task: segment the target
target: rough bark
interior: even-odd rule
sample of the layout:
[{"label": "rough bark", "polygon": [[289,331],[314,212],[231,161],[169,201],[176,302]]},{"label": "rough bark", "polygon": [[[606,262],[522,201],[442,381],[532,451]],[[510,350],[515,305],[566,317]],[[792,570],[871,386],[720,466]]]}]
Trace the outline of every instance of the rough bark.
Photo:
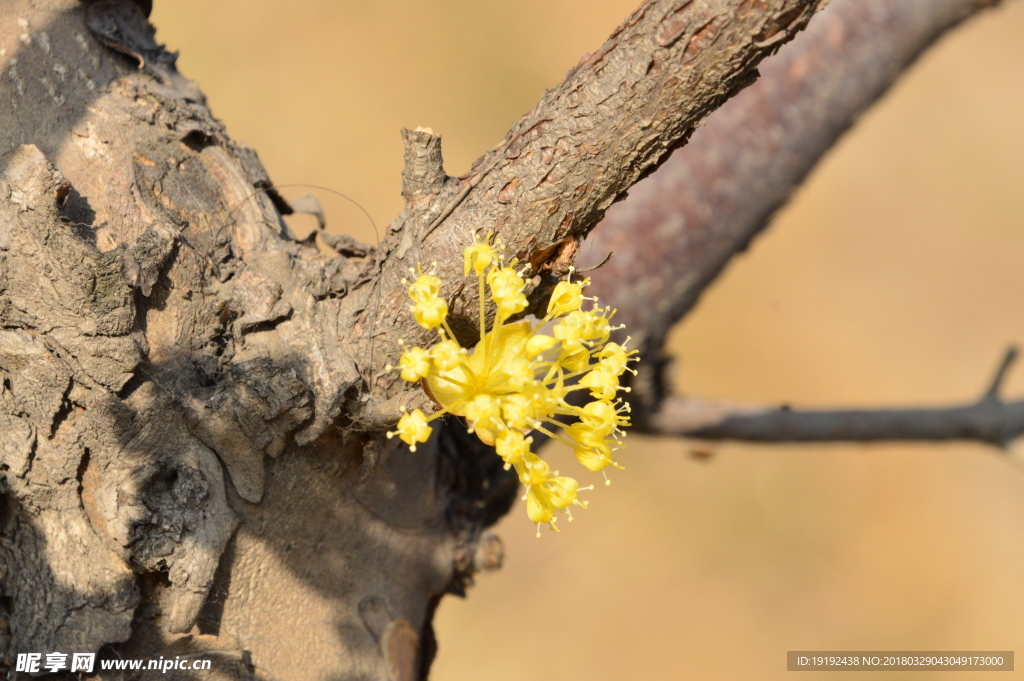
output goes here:
[{"label": "rough bark", "polygon": [[[376,250],[337,239],[335,255],[293,238],[280,217],[292,209],[275,193],[254,151],[232,141],[193,84],[176,72],[173,57],[155,43],[142,3],[13,0],[0,16],[0,620],[0,658],[9,666],[13,652],[66,650],[121,656],[194,655],[216,658],[213,678],[338,678],[411,679],[425,676],[434,652],[431,615],[444,593],[462,593],[476,570],[500,565],[500,542],[484,532],[511,504],[517,485],[493,454],[459,427],[443,428],[414,454],[382,436],[402,405],[424,400],[418,392],[402,392],[384,365],[394,360],[396,338],[418,339],[400,281],[412,264],[436,262],[442,271],[460,271],[462,247],[491,231],[531,268],[534,303],[571,262],[580,242],[614,200],[682,143],[715,107],[751,81],[755,64],[802,28],[820,3],[812,0],[650,0],[634,13],[597,52],[587,57],[461,179],[444,174],[438,137],[427,131],[406,131],[405,208]],[[474,301],[448,288],[455,323],[475,329]]]},{"label": "rough bark", "polygon": [[[356,325],[359,340],[383,332],[379,320],[388,320],[388,332],[413,341],[431,338],[404,312],[408,305],[401,281],[417,263],[437,263],[440,271],[459,271],[464,247],[489,237],[503,243],[508,254],[529,265],[530,288],[540,287],[539,300],[551,275],[564,276],[584,236],[635,181],[652,171],[724,101],[754,80],[756,64],[802,29],[821,2],[813,1],[681,0],[644,2],[595,53],[586,56],[516,124],[496,147],[476,161],[465,177],[448,179],[440,165],[440,151],[427,151],[429,132],[406,134],[407,156],[437,167],[405,172],[407,209],[393,222],[380,247],[379,272],[362,316],[377,322]],[[372,392],[360,419],[369,425],[392,419],[400,380],[379,370],[397,357],[393,347],[372,357],[375,373],[366,377]],[[451,320],[454,331],[476,329],[476,301],[460,292],[461,283],[454,277],[443,292],[453,303]],[[408,395],[397,395],[398,402],[416,399]]]}]

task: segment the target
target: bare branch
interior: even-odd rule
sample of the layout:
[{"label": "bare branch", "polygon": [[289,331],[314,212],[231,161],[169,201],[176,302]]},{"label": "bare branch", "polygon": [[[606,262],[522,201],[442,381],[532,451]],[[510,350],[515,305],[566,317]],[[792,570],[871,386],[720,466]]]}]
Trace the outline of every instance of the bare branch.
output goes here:
[{"label": "bare branch", "polygon": [[989,389],[976,402],[946,407],[899,409],[849,410],[794,410],[787,406],[772,408],[732,405],[678,397],[664,400],[658,412],[638,425],[640,431],[652,434],[684,436],[703,439],[769,442],[881,441],[886,440],[920,441],[974,440],[1002,447],[1024,433],[1024,400],[1004,402],[997,393],[1008,369],[1017,356],[1017,348],[1010,348],[999,366]]}]

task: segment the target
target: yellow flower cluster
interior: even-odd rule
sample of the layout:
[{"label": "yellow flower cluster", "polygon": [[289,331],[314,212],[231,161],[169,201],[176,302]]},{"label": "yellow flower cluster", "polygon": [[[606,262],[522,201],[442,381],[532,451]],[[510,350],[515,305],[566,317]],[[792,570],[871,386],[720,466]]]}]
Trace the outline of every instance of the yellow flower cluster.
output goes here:
[{"label": "yellow flower cluster", "polygon": [[[419,347],[405,347],[398,366],[405,381],[420,381],[440,409],[429,417],[420,410],[404,411],[396,429],[388,437],[398,436],[415,451],[417,443],[426,442],[432,430],[429,422],[447,413],[466,418],[470,432],[495,449],[507,468],[514,466],[526,491],[527,513],[533,523],[555,526],[555,512],[568,512],[571,505],[587,506],[576,497],[581,489],[574,478],[560,476],[532,451],[530,432],[535,429],[570,446],[581,464],[594,473],[610,465],[621,468],[611,454],[621,443],[622,427],[629,425],[628,405],[617,399],[620,378],[637,353],[609,340],[611,312],[583,296],[583,289],[590,281],[560,281],[554,288],[545,317],[534,327],[527,319],[508,323],[509,318],[526,309],[525,282],[513,263],[505,267],[495,249],[487,243],[474,243],[464,251],[464,277],[475,271],[479,290],[480,339],[472,353],[460,347],[446,321],[448,304],[440,295],[441,281],[437,276],[420,272],[408,289],[416,322],[426,329],[437,329],[441,340],[429,350]],[[579,408],[565,400],[572,391],[589,390],[594,400]],[[485,329],[487,289],[497,310],[491,331]],[[584,299],[595,303],[589,310],[582,310]],[[539,333],[550,325],[550,334]]]}]

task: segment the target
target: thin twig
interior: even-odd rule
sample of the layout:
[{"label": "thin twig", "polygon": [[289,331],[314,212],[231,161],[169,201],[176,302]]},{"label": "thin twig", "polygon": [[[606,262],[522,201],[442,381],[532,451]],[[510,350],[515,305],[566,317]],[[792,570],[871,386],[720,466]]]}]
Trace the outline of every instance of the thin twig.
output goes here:
[{"label": "thin twig", "polygon": [[985,396],[996,398],[998,397],[1007,374],[1009,370],[1017,358],[1019,352],[1017,346],[1010,346],[1007,350],[1001,363],[997,370],[987,391]]},{"label": "thin twig", "polygon": [[1017,353],[1016,348],[1010,348],[998,367],[990,387],[979,400],[970,403],[941,407],[849,410],[795,410],[787,406],[777,407],[744,406],[671,396],[663,402],[657,412],[647,418],[638,418],[638,431],[650,434],[683,436],[702,439],[768,442],[885,441],[929,441],[974,440],[1003,447],[1024,433],[1024,399],[1005,403],[998,394],[1008,369]]}]

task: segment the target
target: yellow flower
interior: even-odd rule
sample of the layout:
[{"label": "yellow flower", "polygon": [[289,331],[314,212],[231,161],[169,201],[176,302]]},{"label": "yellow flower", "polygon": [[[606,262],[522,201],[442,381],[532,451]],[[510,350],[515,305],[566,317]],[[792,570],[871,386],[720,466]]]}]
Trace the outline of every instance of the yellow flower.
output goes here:
[{"label": "yellow flower", "polygon": [[598,364],[595,368],[581,378],[579,384],[583,386],[591,389],[591,395],[596,398],[604,400],[610,400],[614,398],[619,387],[618,376],[605,369],[602,365]]},{"label": "yellow flower", "polygon": [[582,408],[581,422],[588,426],[601,437],[607,437],[615,433],[621,432],[621,426],[629,426],[629,417],[620,415],[628,412],[628,405],[617,406],[606,400],[599,400],[587,404]]},{"label": "yellow flower", "polygon": [[409,296],[415,302],[429,302],[438,297],[440,292],[441,280],[437,277],[433,275],[424,275],[421,273],[408,289]]},{"label": "yellow flower", "polygon": [[520,481],[528,488],[524,498],[527,503],[527,513],[530,520],[538,525],[538,537],[540,524],[547,523],[555,530],[555,512],[566,510],[569,506],[574,504],[586,508],[577,498],[579,487],[578,483],[574,478],[560,476],[556,473],[552,473],[547,463],[532,454],[524,457],[522,463],[523,471],[520,476]]},{"label": "yellow flower", "polygon": [[467,354],[466,350],[460,347],[456,341],[449,339],[441,342],[434,346],[430,352],[430,358],[438,369],[445,371],[452,370],[462,362]]},{"label": "yellow flower", "polygon": [[634,370],[628,368],[627,364],[630,360],[631,356],[637,354],[636,350],[627,352],[623,347],[613,342],[605,343],[604,349],[594,355],[600,359],[599,365],[605,370],[617,376],[621,376],[627,369],[635,374]]},{"label": "yellow flower", "polygon": [[489,394],[478,394],[464,407],[463,414],[469,421],[469,433],[476,433],[485,444],[493,445],[496,437],[496,432],[500,432],[500,428],[504,425],[501,418],[501,405],[499,400]]},{"label": "yellow flower", "polygon": [[418,347],[412,347],[405,351],[399,361],[399,367],[401,370],[401,376],[404,380],[412,382],[417,381],[426,376],[430,370],[430,360],[426,351]]},{"label": "yellow flower", "polygon": [[491,269],[487,277],[492,293],[492,298],[498,308],[498,312],[501,317],[506,318],[527,308],[528,302],[522,291],[525,286],[524,280],[511,268]]},{"label": "yellow flower", "polygon": [[416,452],[416,442],[427,442],[432,431],[431,427],[427,425],[428,420],[421,410],[416,409],[411,412],[405,413],[400,419],[397,426],[397,431],[388,432],[386,437],[390,438],[397,434],[401,440],[410,445],[410,451]]},{"label": "yellow flower", "polygon": [[[583,311],[583,289],[590,280],[556,284],[545,317],[536,325],[527,320],[507,321],[528,308],[523,275],[500,261],[499,248],[486,243],[475,243],[464,250],[464,276],[474,273],[479,304],[479,339],[472,351],[460,347],[447,321],[448,305],[440,295],[442,283],[435,275],[421,273],[408,288],[416,321],[427,329],[437,329],[441,339],[431,349],[407,348],[399,361],[402,378],[411,381],[423,380],[440,409],[428,418],[419,409],[403,415],[394,434],[412,446],[430,437],[429,422],[448,413],[465,419],[470,432],[489,445],[494,445],[506,468],[514,467],[526,489],[527,513],[532,522],[555,526],[555,517],[575,505],[586,506],[576,498],[581,488],[575,479],[552,473],[546,463],[531,451],[533,429],[570,446],[585,469],[595,472],[617,464],[611,454],[621,443],[622,429],[629,424],[627,404],[618,399],[619,379],[637,353],[610,341],[612,311],[595,306]],[[595,400],[579,408],[568,399],[570,393],[587,389]],[[486,327],[488,301],[497,309],[492,327]],[[550,321],[551,335],[538,333]]]},{"label": "yellow flower", "polygon": [[599,440],[579,447],[574,450],[574,454],[581,464],[592,472],[598,472],[610,465],[614,467],[621,468],[611,455],[611,448],[604,440]]},{"label": "yellow flower", "polygon": [[582,283],[559,282],[555,287],[551,295],[547,311],[548,314],[553,316],[566,314],[580,309],[582,302],[582,288],[589,282],[589,278]]},{"label": "yellow flower", "polygon": [[505,462],[505,470],[509,469],[512,465],[519,464],[524,461],[525,457],[530,454],[530,446],[532,443],[532,438],[526,437],[520,432],[512,431],[507,431],[498,437],[495,444],[496,452]]},{"label": "yellow flower", "polygon": [[441,326],[444,322],[448,312],[447,302],[442,298],[438,297],[426,301],[418,302],[411,308],[418,324],[427,329],[433,329]]},{"label": "yellow flower", "polygon": [[487,243],[476,243],[464,250],[464,276],[467,276],[472,268],[480,276],[493,263],[496,258],[496,254],[493,248]]}]

